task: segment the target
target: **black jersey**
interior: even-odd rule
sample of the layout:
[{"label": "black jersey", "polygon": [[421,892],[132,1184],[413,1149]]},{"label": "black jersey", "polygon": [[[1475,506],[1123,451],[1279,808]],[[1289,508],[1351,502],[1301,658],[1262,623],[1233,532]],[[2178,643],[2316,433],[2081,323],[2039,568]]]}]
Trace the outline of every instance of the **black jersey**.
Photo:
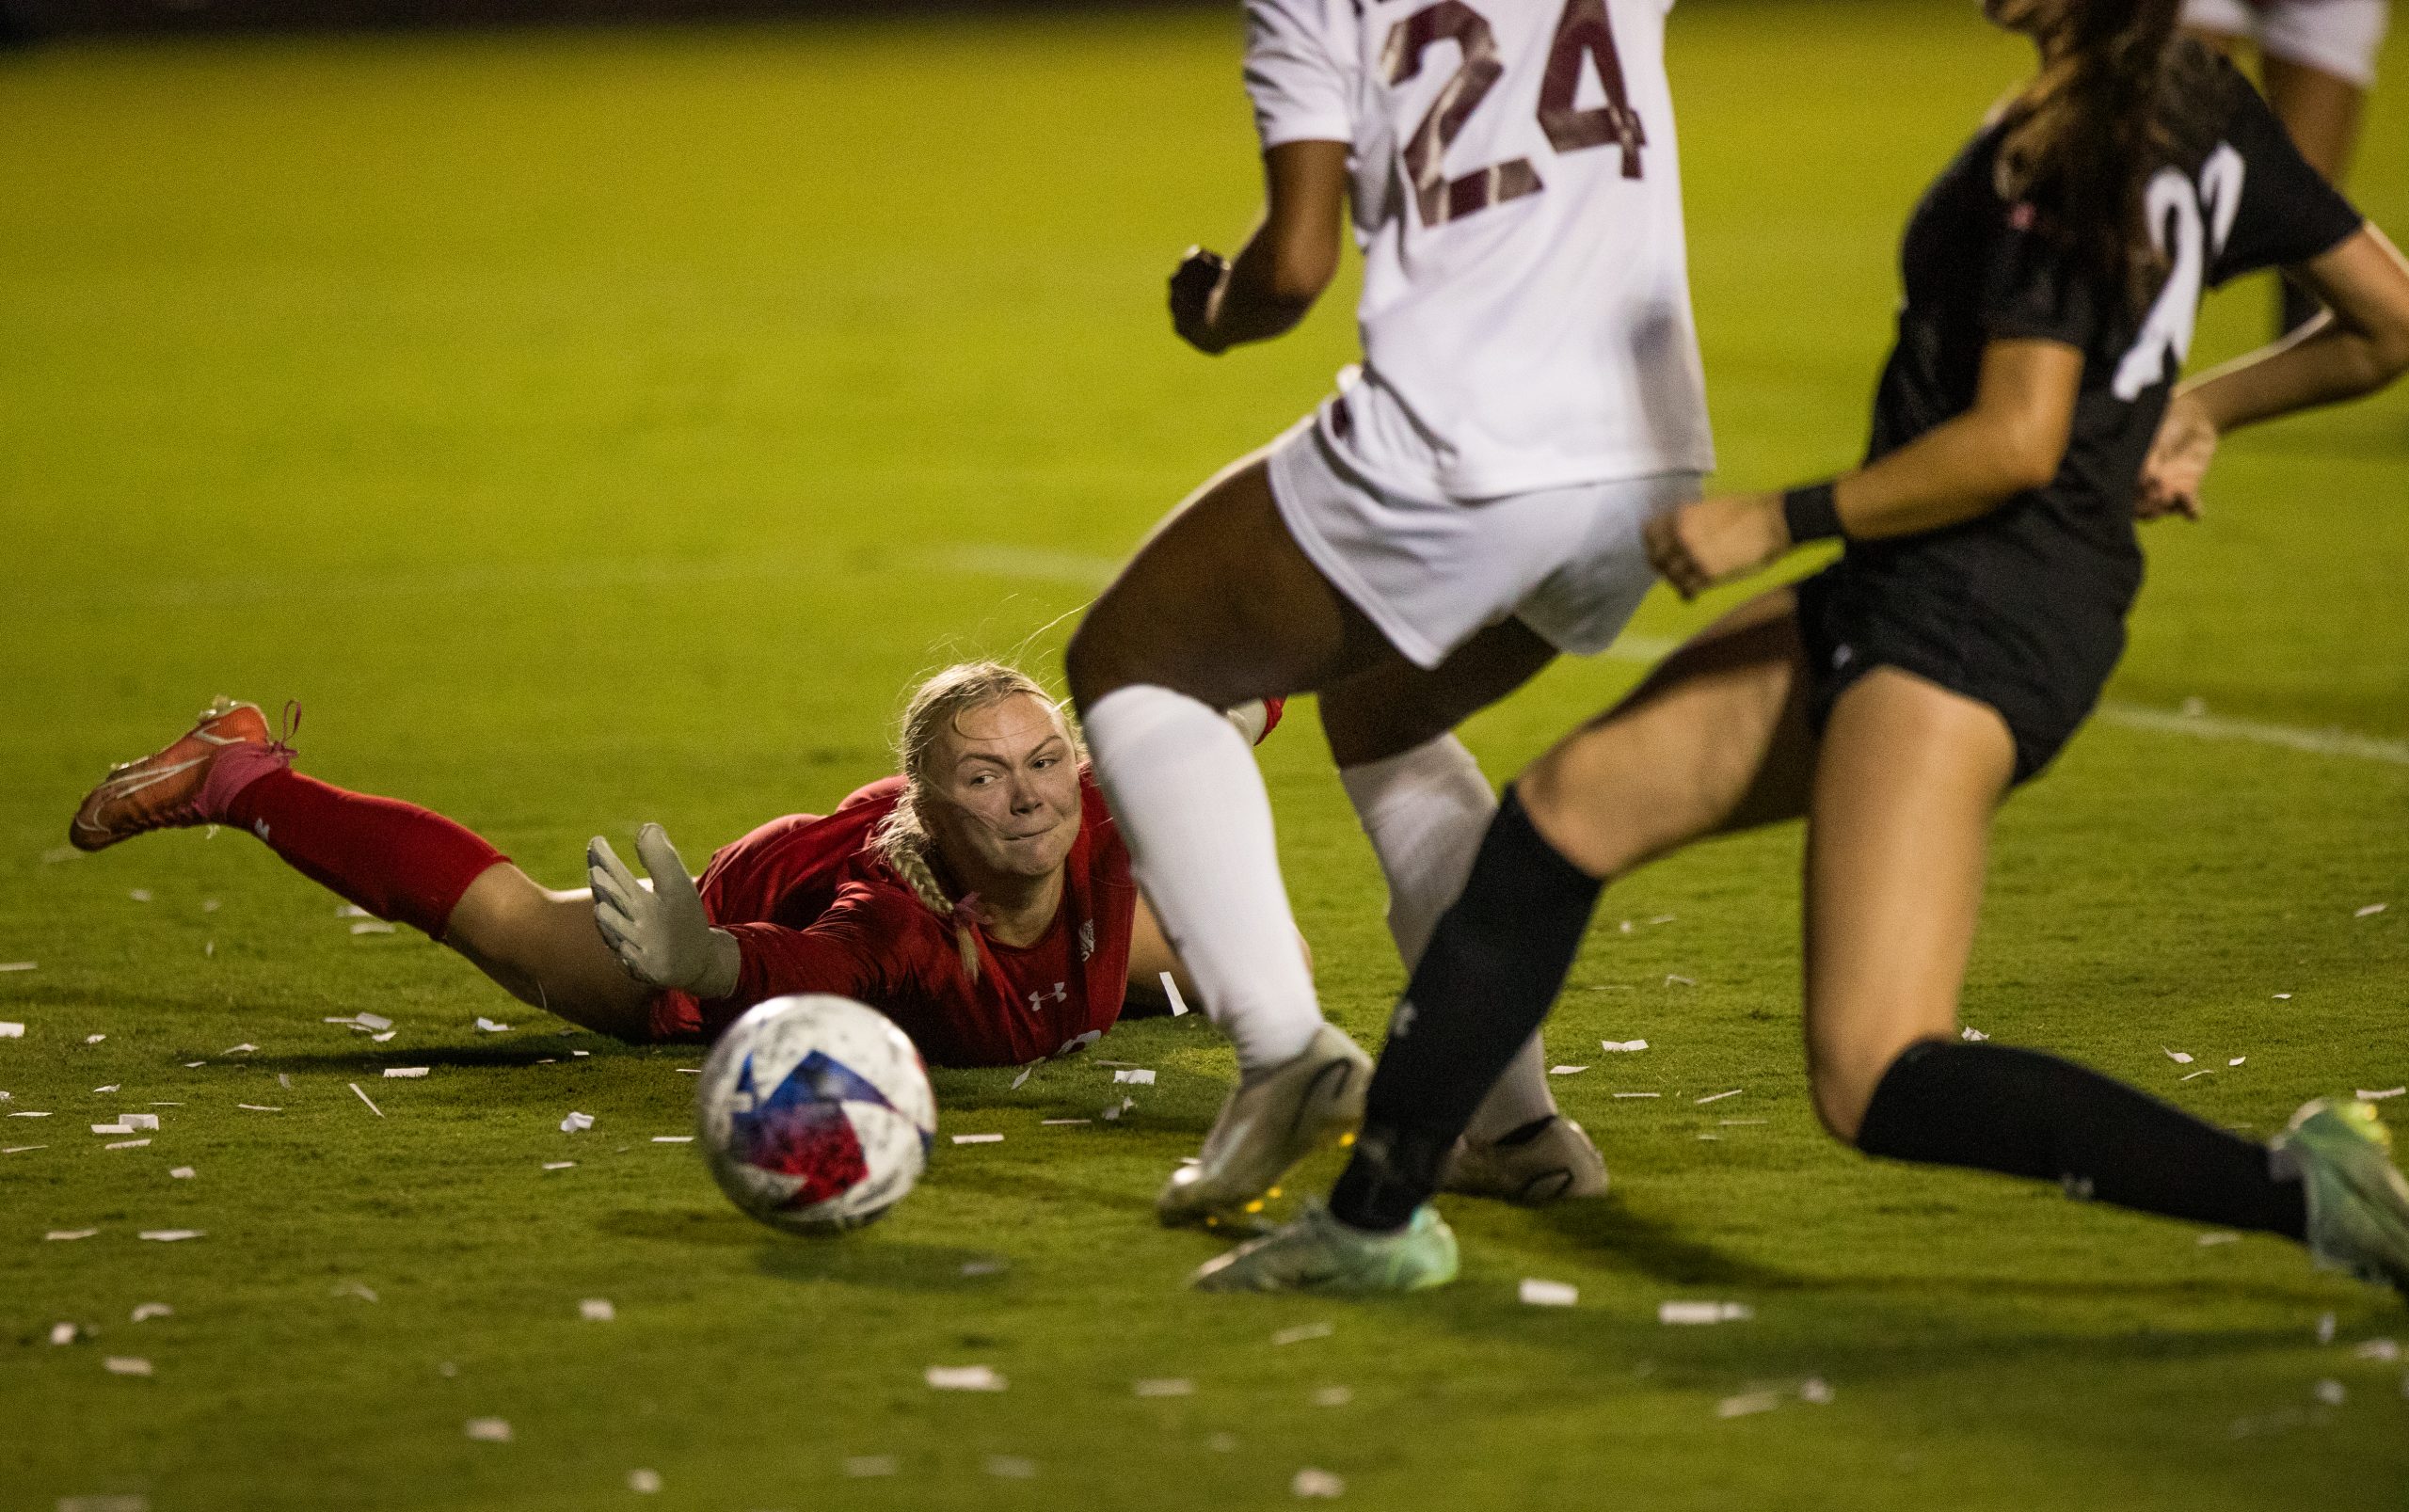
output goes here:
[{"label": "black jersey", "polygon": [[2357,231],[2362,217],[2304,161],[2257,91],[2220,59],[2217,77],[2228,102],[2213,145],[2184,161],[2165,163],[2148,183],[2146,204],[2170,270],[2147,308],[2136,309],[2127,289],[2103,282],[2050,227],[2046,208],[2003,200],[1994,185],[2003,125],[1980,134],[1924,195],[1902,247],[1906,293],[1895,346],[1877,390],[1869,464],[1971,407],[1987,342],[2036,338],[2080,348],[2085,360],[2066,454],[2055,479],[1978,518],[1916,535],[1852,543],[1816,592],[1817,643],[1833,648],[1826,676],[1869,660],[1896,662],[1999,707],[2017,734],[2024,776],[2039,767],[2088,712],[2123,646],[2122,623],[2143,579],[2132,505],[2140,473],[2188,352],[2202,290],[2260,268],[2309,261]]}]

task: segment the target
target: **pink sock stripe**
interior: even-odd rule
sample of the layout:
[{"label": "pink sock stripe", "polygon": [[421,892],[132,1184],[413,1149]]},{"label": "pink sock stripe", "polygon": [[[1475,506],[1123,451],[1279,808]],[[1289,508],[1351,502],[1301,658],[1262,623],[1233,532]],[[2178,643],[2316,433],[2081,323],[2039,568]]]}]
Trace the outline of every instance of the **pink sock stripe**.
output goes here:
[{"label": "pink sock stripe", "polygon": [[217,752],[196,805],[200,818],[207,822],[224,822],[229,806],[243,790],[269,772],[289,769],[294,753],[285,746],[245,742]]}]

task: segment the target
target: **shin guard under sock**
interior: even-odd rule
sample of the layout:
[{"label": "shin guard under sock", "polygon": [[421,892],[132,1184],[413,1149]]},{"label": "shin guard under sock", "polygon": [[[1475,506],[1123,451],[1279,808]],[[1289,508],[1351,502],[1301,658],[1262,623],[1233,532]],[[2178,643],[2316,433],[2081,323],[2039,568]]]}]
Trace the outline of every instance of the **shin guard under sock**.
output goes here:
[{"label": "shin guard under sock", "polygon": [[1603,886],[1547,844],[1510,790],[1483,840],[1461,896],[1444,915],[1391,1022],[1390,1035],[1368,1090],[1365,1123],[1349,1164],[1331,1196],[1331,1212],[1342,1221],[1373,1231],[1399,1228],[1435,1190],[1445,1157],[1487,1092],[1544,1020],[1567,976]]},{"label": "shin guard under sock", "polygon": [[507,858],[481,836],[441,815],[404,802],[344,791],[276,763],[251,777],[221,804],[222,822],[248,829],[293,867],[377,917],[407,924],[440,941],[455,905],[479,874]]},{"label": "shin guard under sock", "polygon": [[1869,1154],[2063,1182],[2071,1195],[2187,1220],[2304,1238],[2306,1220],[2303,1185],[2273,1176],[2265,1145],[2230,1133],[2099,1073],[2040,1052],[1994,1044],[1923,1042],[1906,1050],[1885,1074],[1864,1115],[1856,1144]]}]

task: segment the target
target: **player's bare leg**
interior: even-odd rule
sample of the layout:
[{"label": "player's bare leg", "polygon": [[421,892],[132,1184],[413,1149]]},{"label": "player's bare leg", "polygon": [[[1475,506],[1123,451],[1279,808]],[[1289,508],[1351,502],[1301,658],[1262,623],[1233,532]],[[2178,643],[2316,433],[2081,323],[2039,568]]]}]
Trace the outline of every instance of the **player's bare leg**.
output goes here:
[{"label": "player's bare leg", "polygon": [[1954,1037],[1958,999],[1983,899],[1990,821],[2014,772],[2015,748],[2007,727],[1996,710],[1893,668],[1876,668],[1841,695],[1827,724],[1814,780],[1806,862],[1805,1027],[1811,1086],[1818,1117],[1837,1138],[1853,1142],[1876,1085],[1903,1051],[1919,1041]]},{"label": "player's bare leg", "polygon": [[[1555,660],[1555,647],[1515,619],[1484,629],[1434,670],[1425,671],[1399,656],[1334,685],[1319,697],[1320,716],[1342,782],[1380,865],[1388,893],[1387,920],[1402,963],[1410,974],[1441,914],[1457,897],[1497,804],[1490,783],[1454,730],[1464,719],[1510,694]],[[1560,1116],[1550,1088],[1544,1044],[1536,1033],[1491,1090],[1448,1167],[1446,1189],[1530,1204],[1603,1193],[1608,1183],[1606,1165],[1581,1126]]]},{"label": "player's bare leg", "polygon": [[1261,459],[1227,470],[1164,523],[1093,607],[1073,640],[1065,662],[1102,783],[1132,852],[1133,867],[1170,943],[1196,979],[1204,1010],[1236,1045],[1242,1078],[1194,1166],[1182,1169],[1157,1205],[1166,1222],[1194,1221],[1252,1202],[1298,1160],[1351,1126],[1359,1113],[1367,1057],[1322,1021],[1280,875],[1268,793],[1245,740],[1220,711],[1252,699],[1321,688],[1379,661],[1388,650],[1377,629],[1331,586],[1291,540],[1279,517]]},{"label": "player's bare leg", "polygon": [[502,862],[482,872],[453,908],[440,942],[456,951],[514,996],[586,1028],[630,1042],[648,1039],[653,989],[630,978],[596,928],[591,891],[545,889],[512,863]]}]

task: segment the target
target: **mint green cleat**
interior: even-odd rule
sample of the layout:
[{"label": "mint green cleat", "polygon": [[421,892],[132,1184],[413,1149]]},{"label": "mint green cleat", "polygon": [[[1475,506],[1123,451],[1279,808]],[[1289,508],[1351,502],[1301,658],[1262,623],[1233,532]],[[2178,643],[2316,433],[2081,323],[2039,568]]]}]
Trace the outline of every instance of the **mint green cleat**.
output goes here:
[{"label": "mint green cleat", "polygon": [[1357,1295],[1409,1292],[1448,1284],[1458,1275],[1458,1245],[1451,1229],[1430,1205],[1420,1206],[1406,1228],[1394,1233],[1368,1233],[1339,1222],[1318,1201],[1308,1201],[1297,1218],[1200,1266],[1190,1283],[1200,1290],[1218,1292],[1310,1291]]},{"label": "mint green cleat", "polygon": [[2391,1136],[2371,1104],[2362,1101],[2337,1102],[2321,1099],[2305,1104],[2270,1147],[2298,1170],[2306,1197],[2308,1247],[2320,1266],[2345,1271],[2369,1282],[2388,1282],[2409,1298],[2409,1184],[2390,1161]]}]

